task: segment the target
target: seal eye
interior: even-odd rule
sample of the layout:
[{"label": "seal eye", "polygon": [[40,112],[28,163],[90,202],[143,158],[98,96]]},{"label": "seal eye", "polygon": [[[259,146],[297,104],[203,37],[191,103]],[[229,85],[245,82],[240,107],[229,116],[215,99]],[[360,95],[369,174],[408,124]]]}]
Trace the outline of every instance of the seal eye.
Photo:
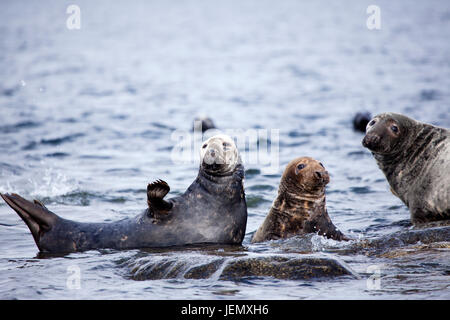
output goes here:
[{"label": "seal eye", "polygon": [[391,129],[394,133],[398,133],[399,130],[397,126],[396,125],[392,125],[391,128]]},{"label": "seal eye", "polygon": [[202,147],[204,150],[207,146],[207,144],[204,144]]},{"label": "seal eye", "polygon": [[297,170],[301,170],[305,168],[307,166],[304,164],[300,164],[297,166]]},{"label": "seal eye", "polygon": [[230,143],[224,142],[223,141],[223,145],[222,143],[223,147],[225,147],[225,148],[230,146]]},{"label": "seal eye", "polygon": [[376,120],[374,119],[369,122],[369,126],[373,126],[376,122]]},{"label": "seal eye", "polygon": [[319,163],[321,167],[322,165],[323,169],[324,167],[322,163]]}]

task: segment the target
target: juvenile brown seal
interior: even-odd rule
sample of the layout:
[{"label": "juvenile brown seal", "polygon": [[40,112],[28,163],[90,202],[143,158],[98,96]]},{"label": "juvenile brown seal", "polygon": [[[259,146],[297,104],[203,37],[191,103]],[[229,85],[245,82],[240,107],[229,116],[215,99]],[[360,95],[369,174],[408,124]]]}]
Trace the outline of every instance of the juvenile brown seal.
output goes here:
[{"label": "juvenile brown seal", "polygon": [[326,206],[325,187],[329,182],[329,175],[322,164],[318,161],[308,157],[301,157],[290,162],[287,166],[282,176],[277,197],[273,204],[271,209],[265,220],[254,235],[252,239],[252,243],[275,239],[286,238],[296,235],[311,233],[317,233],[336,240],[348,240],[333,224],[327,212]]},{"label": "juvenile brown seal", "polygon": [[392,113],[384,113],[374,117],[369,123],[362,144],[371,151],[379,167],[385,175],[390,185],[392,193],[400,198],[410,210],[412,222],[416,223],[450,219],[450,131],[446,129],[420,122],[400,114]]},{"label": "juvenile brown seal", "polygon": [[111,223],[81,223],[64,219],[51,212],[39,201],[30,202],[15,194],[2,194],[3,199],[15,210],[28,226],[40,251],[51,252],[71,252],[102,248],[122,249],[171,246],[201,243],[240,244],[244,238],[247,218],[247,210],[243,186],[244,170],[236,147],[232,139],[224,135],[217,135],[202,144],[200,169],[197,177],[184,194],[165,200],[164,198],[171,188],[161,179],[147,186],[147,196],[148,208],[139,216]]}]

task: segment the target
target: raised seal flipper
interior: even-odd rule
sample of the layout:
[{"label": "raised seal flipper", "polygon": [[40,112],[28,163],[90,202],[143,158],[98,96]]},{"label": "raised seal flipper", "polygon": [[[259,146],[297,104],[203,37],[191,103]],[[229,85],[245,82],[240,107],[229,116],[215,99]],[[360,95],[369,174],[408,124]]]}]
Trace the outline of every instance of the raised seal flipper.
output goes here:
[{"label": "raised seal flipper", "polygon": [[172,203],[168,202],[163,199],[168,193],[170,189],[169,185],[163,180],[157,180],[147,185],[147,201],[149,208],[149,213],[151,217],[156,218],[160,218],[168,215],[170,210],[172,207]]},{"label": "raised seal flipper", "polygon": [[27,200],[18,195],[19,194],[0,194],[5,201],[21,218],[26,224],[30,230],[37,245],[40,249],[39,241],[42,234],[50,230],[54,224],[57,218],[57,216],[46,208],[40,201],[34,199],[34,203]]}]

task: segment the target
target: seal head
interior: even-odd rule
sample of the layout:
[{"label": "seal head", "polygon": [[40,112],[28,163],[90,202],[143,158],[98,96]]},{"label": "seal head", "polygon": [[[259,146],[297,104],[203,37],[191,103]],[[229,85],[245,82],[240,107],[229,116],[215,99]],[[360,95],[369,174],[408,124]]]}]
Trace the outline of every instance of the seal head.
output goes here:
[{"label": "seal head", "polygon": [[241,164],[241,162],[237,148],[233,140],[229,136],[221,134],[212,137],[205,141],[202,145],[200,153],[201,153],[201,170],[203,170],[207,173],[217,176],[229,175],[233,173],[237,165]]},{"label": "seal head", "polygon": [[409,136],[415,125],[413,120],[402,115],[393,113],[386,113],[375,116],[367,125],[366,130],[366,134],[362,142],[363,146],[376,153],[387,155],[397,152],[404,147],[405,142]]},{"label": "seal head", "polygon": [[329,183],[330,179],[328,171],[325,168],[322,163],[309,157],[302,157],[294,160],[289,163],[284,171],[280,187],[286,191],[293,192],[298,195],[315,197],[323,195],[325,191],[325,186]]}]

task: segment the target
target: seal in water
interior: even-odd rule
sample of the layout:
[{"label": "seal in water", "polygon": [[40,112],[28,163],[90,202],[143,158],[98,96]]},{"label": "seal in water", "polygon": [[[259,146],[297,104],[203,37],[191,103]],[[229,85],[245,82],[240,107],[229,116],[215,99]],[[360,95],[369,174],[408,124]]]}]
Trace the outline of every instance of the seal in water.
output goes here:
[{"label": "seal in water", "polygon": [[359,112],[354,116],[353,121],[353,127],[355,131],[365,132],[367,125],[370,121],[372,117],[370,113],[368,112]]},{"label": "seal in water", "polygon": [[234,141],[226,135],[220,135],[209,138],[201,147],[201,162],[197,178],[182,195],[165,200],[164,198],[170,189],[167,183],[161,180],[148,184],[147,195],[148,208],[141,214],[134,218],[130,218],[111,223],[82,223],[64,219],[51,212],[39,201],[30,202],[15,194],[2,194],[3,199],[15,210],[28,226],[40,251],[56,253],[63,253],[103,248],[122,249],[169,246],[204,243],[227,244],[241,244],[245,234],[247,215],[247,209],[243,185],[244,169]]},{"label": "seal in water", "polygon": [[329,182],[329,175],[322,163],[309,157],[302,157],[294,160],[289,163],[286,168],[281,179],[277,197],[273,204],[271,209],[265,220],[254,235],[252,239],[252,243],[283,238],[287,238],[296,235],[319,232],[317,233],[336,240],[349,240],[334,225],[329,216],[326,208],[325,187]]},{"label": "seal in water", "polygon": [[199,116],[194,119],[193,130],[194,131],[202,132],[203,133],[211,129],[216,129],[216,127],[212,119],[208,117],[203,116]]},{"label": "seal in water", "polygon": [[410,210],[412,223],[418,223],[450,219],[450,131],[446,129],[420,122],[400,114],[392,113],[384,113],[374,117],[368,124],[362,144],[371,151],[379,167],[385,175],[390,185],[392,193],[401,199]]}]

